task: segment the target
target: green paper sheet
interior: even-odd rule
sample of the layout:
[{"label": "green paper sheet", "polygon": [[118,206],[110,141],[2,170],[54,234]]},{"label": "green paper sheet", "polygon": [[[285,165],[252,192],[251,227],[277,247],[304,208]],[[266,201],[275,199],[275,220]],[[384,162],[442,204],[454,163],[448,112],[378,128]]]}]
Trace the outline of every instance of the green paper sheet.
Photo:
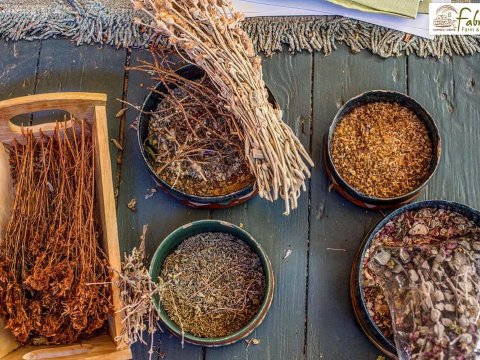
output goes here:
[{"label": "green paper sheet", "polygon": [[416,18],[419,8],[419,0],[327,0],[333,3],[346,7],[367,12],[381,13],[412,18]]}]

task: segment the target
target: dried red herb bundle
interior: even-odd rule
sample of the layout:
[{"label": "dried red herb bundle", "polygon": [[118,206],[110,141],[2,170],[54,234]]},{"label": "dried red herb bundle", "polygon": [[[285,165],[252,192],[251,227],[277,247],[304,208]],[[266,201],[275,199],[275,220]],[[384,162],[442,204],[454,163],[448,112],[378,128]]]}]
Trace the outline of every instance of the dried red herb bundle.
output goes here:
[{"label": "dried red herb bundle", "polygon": [[366,195],[381,198],[390,198],[404,195],[417,188],[428,176],[433,155],[432,145],[427,128],[412,111],[396,103],[378,102],[364,105],[354,109],[344,117],[335,129],[332,146],[332,159],[336,169],[344,180],[351,186]]},{"label": "dried red herb bundle", "polygon": [[90,127],[84,122],[74,124],[77,131],[66,130],[58,124],[53,136],[40,135],[37,139],[29,132],[25,133],[21,142],[15,142],[9,148],[12,175],[15,187],[15,196],[11,211],[11,215],[0,244],[0,316],[6,320],[6,326],[21,344],[33,343],[66,344],[91,335],[104,326],[109,312],[112,308],[110,286],[104,284],[112,281],[106,257],[99,245],[99,227],[95,217],[94,147]]}]

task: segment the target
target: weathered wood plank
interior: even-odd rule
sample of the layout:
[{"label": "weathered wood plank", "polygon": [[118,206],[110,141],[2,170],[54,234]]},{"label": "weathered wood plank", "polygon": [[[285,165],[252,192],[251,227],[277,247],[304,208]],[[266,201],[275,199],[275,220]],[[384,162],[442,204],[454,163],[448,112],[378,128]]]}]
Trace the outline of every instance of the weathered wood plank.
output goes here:
[{"label": "weathered wood plank", "polygon": [[[146,241],[147,254],[151,258],[160,242],[171,232],[180,226],[191,221],[209,217],[209,210],[194,210],[187,208],[171,198],[160,190],[147,200],[145,195],[150,193],[150,189],[155,188],[156,185],[140,153],[137,138],[137,132],[130,127],[137,118],[138,112],[132,108],[126,111],[126,117],[123,160],[117,213],[121,243],[121,252],[130,252],[133,247],[139,245],[139,239],[144,223],[149,225]],[[203,355],[202,347],[185,344],[183,350],[180,339],[172,336],[167,332],[161,336],[158,336],[155,341],[162,359],[201,359]],[[127,101],[134,105],[142,105],[149,91],[149,87],[154,86],[155,82],[146,73],[130,70],[129,75]],[[133,50],[131,56],[131,67],[135,66],[141,60],[150,59],[150,54],[145,51],[139,51]],[[137,345],[133,349],[135,359],[145,359],[147,347]],[[137,200],[137,211],[133,212],[127,208],[128,202],[133,198]]]},{"label": "weathered wood plank", "polygon": [[[29,42],[25,41],[15,42],[7,42],[0,39],[0,99],[3,100],[11,98],[33,94],[35,90],[35,79],[41,42]],[[23,123],[28,124],[30,120],[30,115],[16,117],[13,122],[18,125]]]},{"label": "weathered wood plank", "polygon": [[419,200],[441,198],[448,199],[453,189],[450,183],[446,183],[446,179],[450,178],[450,166],[446,166],[451,158],[450,144],[453,139],[450,139],[450,134],[452,130],[452,112],[454,108],[452,102],[454,97],[453,68],[452,59],[446,56],[439,60],[430,58],[424,59],[413,56],[408,57],[409,94],[421,104],[429,111],[438,126],[442,141],[442,148],[441,161],[436,174],[427,186],[424,192],[419,196]]},{"label": "weathered wood plank", "polygon": [[409,60],[409,69],[410,79],[409,86],[410,94],[424,105],[431,113],[438,125],[442,139],[442,157],[437,173],[428,186],[426,197],[433,199],[445,199],[461,202],[478,208],[480,199],[480,185],[478,181],[480,174],[480,158],[478,154],[478,140],[480,136],[479,120],[480,116],[479,98],[480,92],[479,88],[480,74],[478,62],[480,58],[479,54],[465,57],[445,57],[439,60],[431,59],[422,59],[412,56]]},{"label": "weathered wood plank", "polygon": [[[257,197],[244,205],[230,209],[213,211],[213,218],[225,220],[237,224],[243,223],[244,229],[260,242],[270,256],[276,278],[276,286],[273,304],[264,322],[249,338],[258,338],[261,342],[258,346],[252,345],[247,347],[245,341],[226,347],[206,350],[206,359],[258,359],[265,360],[290,359],[304,359],[305,307],[308,234],[309,191],[302,194],[298,208],[287,217],[283,216],[284,206],[281,200],[273,204]],[[308,151],[310,142],[312,55],[306,52],[292,56],[286,50],[272,58],[265,60],[263,64],[264,76],[267,84],[284,111],[284,119],[294,130]],[[287,249],[292,249],[291,255],[284,259]]]},{"label": "weathered wood plank", "polygon": [[339,106],[352,97],[368,90],[389,89],[406,92],[405,58],[390,58],[386,60],[373,56],[368,51],[353,55],[343,46],[326,58],[316,52],[314,59],[313,124],[312,146],[314,160],[316,164],[311,183],[312,193],[312,208],[310,216],[310,240],[308,286],[307,359],[372,359],[380,353],[369,341],[356,323],[349,296],[349,277],[354,254],[368,229],[381,218],[381,214],[369,212],[351,204],[334,191],[329,192],[329,184],[324,169],[324,158],[323,153],[324,137]]},{"label": "weathered wood plank", "polygon": [[[114,117],[123,105],[116,99],[121,99],[123,91],[124,69],[126,58],[126,50],[117,50],[112,47],[101,47],[85,45],[79,47],[67,39],[51,39],[42,41],[40,57],[36,93],[63,91],[78,91],[106,93],[108,97],[107,106],[108,132],[110,138],[117,138],[119,131],[119,120]],[[111,142],[110,147],[112,167],[116,171],[117,148]]]}]

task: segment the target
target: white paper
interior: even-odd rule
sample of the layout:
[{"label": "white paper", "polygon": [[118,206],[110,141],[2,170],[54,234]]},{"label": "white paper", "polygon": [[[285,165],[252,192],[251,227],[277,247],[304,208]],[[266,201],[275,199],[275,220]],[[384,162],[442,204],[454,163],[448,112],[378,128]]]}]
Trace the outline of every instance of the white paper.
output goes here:
[{"label": "white paper", "polygon": [[418,14],[416,19],[405,18],[397,16],[381,14],[373,14],[347,8],[322,0],[303,0],[299,1],[291,0],[233,0],[235,9],[242,12],[248,17],[259,16],[282,16],[305,15],[338,15],[360,20],[366,22],[401,31],[426,38],[433,38],[429,33],[429,27],[428,14]]}]

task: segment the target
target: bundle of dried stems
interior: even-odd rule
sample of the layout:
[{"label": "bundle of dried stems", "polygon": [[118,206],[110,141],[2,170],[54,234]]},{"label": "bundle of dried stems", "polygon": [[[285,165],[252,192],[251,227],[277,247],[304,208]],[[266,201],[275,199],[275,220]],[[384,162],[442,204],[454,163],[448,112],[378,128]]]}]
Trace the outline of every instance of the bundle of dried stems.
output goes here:
[{"label": "bundle of dried stems", "polygon": [[122,270],[119,276],[119,285],[121,293],[121,298],[124,308],[120,311],[124,314],[122,332],[117,342],[130,346],[138,341],[147,346],[147,341],[143,338],[146,331],[150,336],[149,358],[152,359],[154,351],[154,334],[160,329],[159,324],[159,315],[152,300],[161,293],[161,288],[159,284],[152,281],[147,268],[145,249],[145,238],[148,226],[144,225],[139,248],[135,247],[130,255],[125,255],[122,265]]},{"label": "bundle of dried stems", "polygon": [[142,62],[132,69],[146,72],[152,75],[154,80],[166,85],[163,91],[153,90],[159,93],[161,100],[157,109],[150,114],[149,131],[144,147],[157,174],[172,186],[187,193],[202,196],[225,195],[241,189],[254,182],[254,177],[250,170],[244,155],[244,133],[235,116],[225,109],[225,102],[218,98],[218,94],[208,76],[198,73],[199,78],[190,80],[176,72],[168,58],[172,54],[153,47],[152,52],[153,61]]},{"label": "bundle of dried stems", "polygon": [[289,127],[282,121],[282,112],[271,105],[268,100],[268,94],[262,77],[261,60],[254,52],[251,40],[238,24],[244,16],[234,10],[230,0],[132,0],[135,9],[140,11],[151,21],[147,24],[138,17],[137,22],[151,28],[160,34],[166,35],[170,44],[187,60],[204,69],[217,88],[218,96],[226,102],[226,108],[240,120],[245,136],[245,154],[252,171],[256,177],[260,196],[271,201],[276,200],[279,196],[285,200],[285,213],[289,215],[290,209],[295,208],[302,188],[305,190],[305,181],[310,176],[309,165],[313,166],[311,159],[300,142]]},{"label": "bundle of dried stems", "polygon": [[75,131],[67,130],[64,125],[58,124],[52,136],[41,135],[37,138],[30,132],[25,132],[20,142],[15,141],[8,149],[10,153],[11,169],[15,187],[15,196],[9,221],[5,229],[5,235],[0,245],[0,314],[6,321],[6,328],[10,329],[20,343],[47,344],[66,344],[92,335],[105,326],[108,313],[112,310],[110,286],[104,285],[112,279],[106,257],[99,245],[99,227],[95,217],[95,202],[94,149],[90,125],[73,121]]}]

